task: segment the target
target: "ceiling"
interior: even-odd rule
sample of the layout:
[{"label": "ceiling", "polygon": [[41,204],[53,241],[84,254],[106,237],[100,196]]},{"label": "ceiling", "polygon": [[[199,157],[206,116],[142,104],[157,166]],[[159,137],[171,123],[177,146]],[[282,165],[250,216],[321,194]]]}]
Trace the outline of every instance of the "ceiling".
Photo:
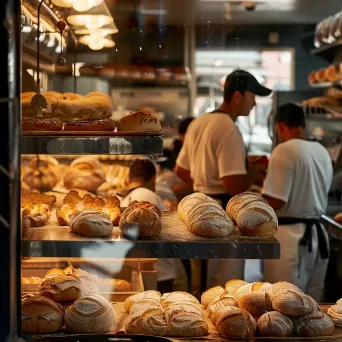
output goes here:
[{"label": "ceiling", "polygon": [[341,0],[253,0],[257,4],[255,11],[247,12],[242,4],[243,1],[237,0],[106,0],[108,5],[116,21],[124,21],[136,10],[137,15],[146,22],[153,21],[158,21],[170,25],[229,25],[230,23],[253,24],[292,24],[299,23],[304,24],[311,23],[313,24],[328,16],[336,13],[342,10]]}]

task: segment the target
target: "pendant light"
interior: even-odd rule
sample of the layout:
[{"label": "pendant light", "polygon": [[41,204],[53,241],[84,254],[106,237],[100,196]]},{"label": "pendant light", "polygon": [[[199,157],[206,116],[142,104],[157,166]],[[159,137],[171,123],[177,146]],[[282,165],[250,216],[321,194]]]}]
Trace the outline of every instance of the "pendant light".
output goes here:
[{"label": "pendant light", "polygon": [[89,10],[94,7],[101,5],[103,2],[103,0],[51,0],[53,4],[59,7],[72,8],[77,11],[80,12],[84,12]]},{"label": "pendant light", "polygon": [[82,37],[81,37],[79,41],[83,44],[88,46],[90,49],[95,50],[100,50],[104,48],[111,48],[115,46],[115,42],[110,39],[103,37],[95,35],[87,35]]},{"label": "pendant light", "polygon": [[90,35],[95,34],[100,35],[103,37],[104,37],[110,34],[115,34],[119,32],[119,31],[114,22],[114,20],[112,24],[106,25],[101,28],[97,29],[88,29],[85,27],[81,27],[74,30],[74,33],[78,35]]}]

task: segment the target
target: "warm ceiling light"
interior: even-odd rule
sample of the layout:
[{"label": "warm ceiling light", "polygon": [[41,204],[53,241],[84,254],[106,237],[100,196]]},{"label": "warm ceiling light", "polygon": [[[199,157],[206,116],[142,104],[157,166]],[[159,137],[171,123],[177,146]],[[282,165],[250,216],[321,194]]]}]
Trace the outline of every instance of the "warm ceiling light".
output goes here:
[{"label": "warm ceiling light", "polygon": [[103,48],[111,48],[115,46],[115,42],[107,38],[101,37],[97,35],[89,35],[81,37],[79,41],[83,44],[89,46],[90,49],[95,50],[100,50]]},{"label": "warm ceiling light", "polygon": [[93,14],[89,15],[85,14],[80,14],[76,15],[71,15],[67,17],[67,21],[72,25],[77,26],[84,26],[88,29],[98,29],[113,22],[113,18],[111,16],[103,14]]},{"label": "warm ceiling light", "polygon": [[114,22],[110,25],[108,25],[99,29],[92,29],[90,30],[86,28],[80,28],[75,30],[74,32],[75,34],[86,35],[90,35],[95,34],[104,37],[110,34],[115,34],[119,32]]},{"label": "warm ceiling light", "polygon": [[75,1],[71,0],[51,0],[53,4],[59,7],[72,8],[73,6],[73,2]]},{"label": "warm ceiling light", "polygon": [[104,0],[52,0],[52,3],[59,7],[73,8],[74,9],[79,12],[82,12],[87,11],[96,6],[98,6],[102,4]]}]

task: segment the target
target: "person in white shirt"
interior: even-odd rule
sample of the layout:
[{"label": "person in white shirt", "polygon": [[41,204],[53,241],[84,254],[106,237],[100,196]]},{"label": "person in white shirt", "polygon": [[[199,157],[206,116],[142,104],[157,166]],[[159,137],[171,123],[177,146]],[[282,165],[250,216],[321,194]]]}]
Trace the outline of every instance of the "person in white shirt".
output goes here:
[{"label": "person in white shirt", "polygon": [[[224,87],[224,101],[214,112],[205,114],[194,120],[188,128],[183,145],[176,162],[175,173],[196,191],[203,193],[217,200],[225,209],[228,201],[232,196],[245,191],[257,180],[263,180],[265,175],[265,168],[260,165],[247,165],[247,159],[246,150],[241,133],[235,123],[239,116],[248,116],[251,110],[255,105],[255,95],[262,96],[270,96],[271,90],[259,84],[254,76],[243,70],[236,70],[227,76]],[[213,260],[209,262],[208,275],[208,284],[202,288],[218,285],[224,285],[227,280],[237,278],[244,278],[244,262],[237,260],[231,261],[227,260],[221,261]]]},{"label": "person in white shirt", "polygon": [[[162,200],[155,192],[156,173],[156,169],[153,163],[150,160],[145,159],[141,160],[137,160],[131,165],[127,181],[130,189],[128,193],[121,202],[121,207],[128,207],[129,204],[134,201],[147,201],[157,206],[161,211],[165,211],[166,209]],[[163,293],[172,291],[173,287],[173,282],[177,275],[177,267],[175,259],[158,259],[157,264],[157,272],[158,290]]]},{"label": "person in white shirt", "polygon": [[320,217],[326,210],[329,190],[331,185],[333,173],[332,162],[328,152],[319,142],[307,139],[306,130],[305,115],[302,108],[292,104],[287,104],[280,107],[275,116],[276,131],[281,142],[273,151],[270,159],[268,173],[263,188],[263,196],[276,211],[279,222],[279,229],[276,237],[281,245],[281,253],[280,260],[265,260],[264,265],[264,281],[274,282],[284,280],[293,283],[318,301],[322,299],[323,290],[329,255],[329,239],[324,227],[319,221]]}]

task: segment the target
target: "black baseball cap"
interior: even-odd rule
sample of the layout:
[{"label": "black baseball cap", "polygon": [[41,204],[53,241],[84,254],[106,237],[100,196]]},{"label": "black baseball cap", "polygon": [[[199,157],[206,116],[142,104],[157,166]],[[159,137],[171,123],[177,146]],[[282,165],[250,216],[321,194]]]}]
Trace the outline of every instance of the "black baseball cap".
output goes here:
[{"label": "black baseball cap", "polygon": [[272,90],[265,87],[260,84],[254,76],[245,70],[237,69],[227,76],[224,86],[224,92],[245,91],[249,91],[254,94],[258,96],[267,96],[271,94]]},{"label": "black baseball cap", "polygon": [[290,127],[300,127],[298,126],[304,127],[305,125],[305,114],[302,107],[299,106],[293,103],[288,103],[279,107],[275,115],[275,122],[277,123],[284,122]]}]

